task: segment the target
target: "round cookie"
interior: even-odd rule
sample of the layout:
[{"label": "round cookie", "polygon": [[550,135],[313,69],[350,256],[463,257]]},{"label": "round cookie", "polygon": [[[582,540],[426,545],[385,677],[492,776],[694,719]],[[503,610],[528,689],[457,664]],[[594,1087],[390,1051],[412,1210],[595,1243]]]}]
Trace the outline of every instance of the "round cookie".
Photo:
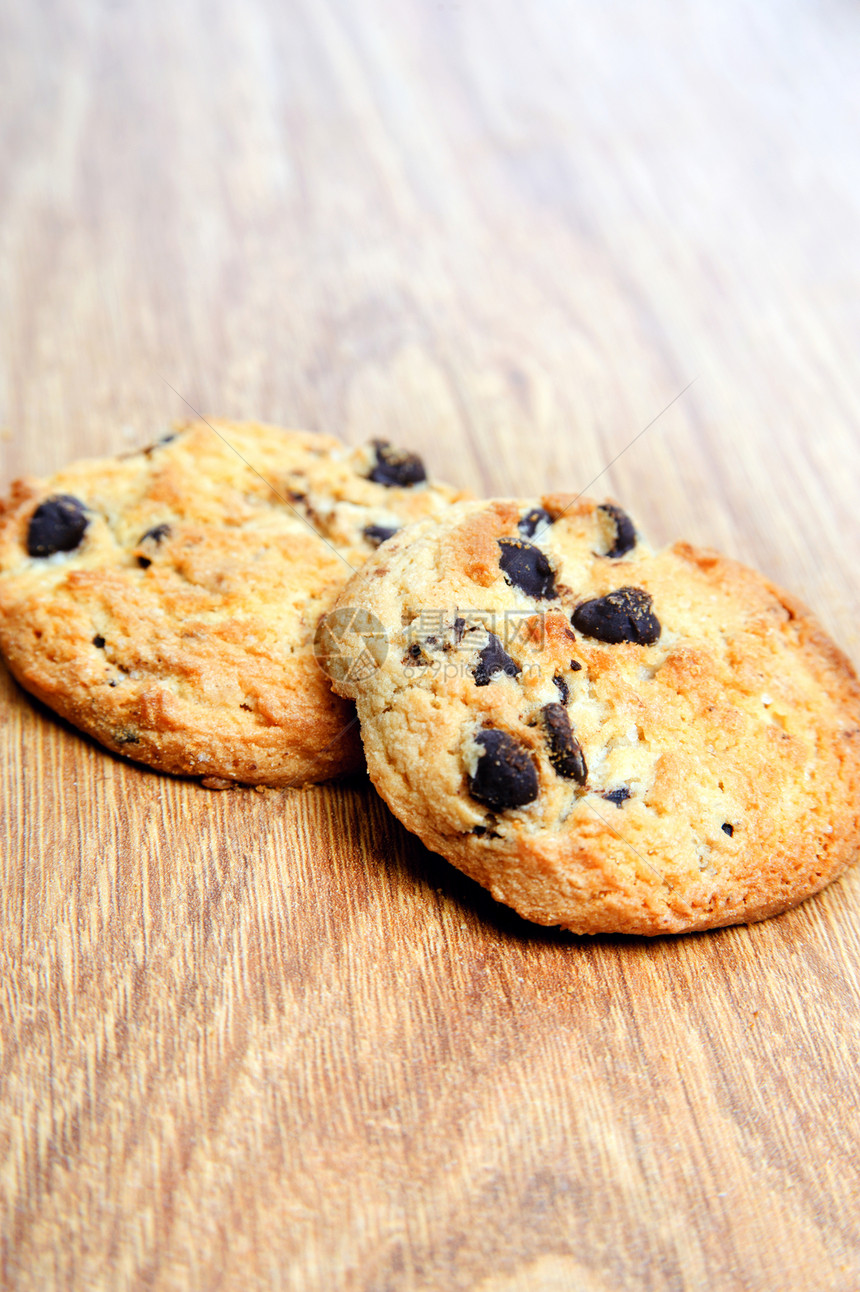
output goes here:
[{"label": "round cookie", "polygon": [[421,459],[378,441],[353,451],[331,437],[250,423],[188,422],[154,445],[125,457],[77,462],[46,481],[18,481],[0,510],[0,647],[15,678],[41,701],[113,750],[167,772],[201,776],[207,781],[275,785],[321,780],[363,765],[353,707],[334,695],[312,652],[316,625],[350,574],[402,523],[441,512],[464,493],[427,481]]},{"label": "round cookie", "polygon": [[[459,503],[442,517],[405,528],[366,564],[341,593],[334,614],[348,625],[350,606],[377,625],[374,669],[339,668],[334,687],[357,702],[369,772],[382,797],[407,828],[527,919],[584,933],[617,932],[653,935],[755,921],[784,910],[820,889],[856,858],[860,835],[860,690],[851,666],[804,607],[746,566],[682,542],[654,553],[619,506],[559,495],[532,502]],[[348,628],[341,637],[342,662],[360,657],[366,643]]]}]

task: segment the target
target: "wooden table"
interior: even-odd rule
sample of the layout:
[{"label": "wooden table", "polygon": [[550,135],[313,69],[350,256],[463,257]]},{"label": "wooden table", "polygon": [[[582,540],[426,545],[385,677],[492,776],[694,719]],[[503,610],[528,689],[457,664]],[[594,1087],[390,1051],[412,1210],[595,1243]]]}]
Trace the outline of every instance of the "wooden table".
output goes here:
[{"label": "wooden table", "polygon": [[[682,535],[752,561],[806,600],[858,659],[859,563],[860,16],[854,5],[799,3],[458,0],[296,0],[3,3],[0,25],[0,470],[3,480],[145,441],[169,419],[195,409],[329,430],[355,443],[382,434],[423,451],[435,472],[486,494],[587,487],[619,497],[658,542]],[[860,871],[796,911],[762,925],[670,940],[578,939],[528,927],[419,845],[393,820],[364,780],[300,791],[215,793],[120,762],[34,705],[2,677],[2,1269],[6,1288],[557,1292],[629,1289],[851,1289],[860,1286],[858,1112]]]}]

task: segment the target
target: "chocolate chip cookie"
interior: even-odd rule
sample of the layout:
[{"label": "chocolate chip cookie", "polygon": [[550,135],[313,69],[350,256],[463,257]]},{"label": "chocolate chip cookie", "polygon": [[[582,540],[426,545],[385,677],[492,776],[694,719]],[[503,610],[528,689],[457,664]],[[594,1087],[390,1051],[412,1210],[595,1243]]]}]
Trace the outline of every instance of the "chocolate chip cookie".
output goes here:
[{"label": "chocolate chip cookie", "polygon": [[[376,649],[374,668],[339,673],[335,689],[357,702],[370,775],[384,799],[407,828],[532,921],[584,933],[617,932],[656,935],[758,920],[784,910],[822,888],[856,857],[860,838],[860,688],[851,666],[803,606],[750,568],[684,542],[653,552],[618,504],[554,495],[535,502],[462,503],[393,537],[342,590],[335,613],[357,606],[385,628],[387,653]],[[360,635],[341,642],[346,654],[361,650]]]},{"label": "chocolate chip cookie", "polygon": [[208,782],[279,785],[323,779],[362,766],[361,747],[352,707],[334,695],[312,652],[316,625],[352,572],[405,522],[441,512],[463,493],[428,481],[421,458],[378,441],[352,451],[331,437],[250,423],[188,422],[145,450],[119,458],[76,463],[45,481],[27,480],[15,484],[0,513],[0,647],[18,682],[57,712],[113,750],[165,771],[200,776]]}]

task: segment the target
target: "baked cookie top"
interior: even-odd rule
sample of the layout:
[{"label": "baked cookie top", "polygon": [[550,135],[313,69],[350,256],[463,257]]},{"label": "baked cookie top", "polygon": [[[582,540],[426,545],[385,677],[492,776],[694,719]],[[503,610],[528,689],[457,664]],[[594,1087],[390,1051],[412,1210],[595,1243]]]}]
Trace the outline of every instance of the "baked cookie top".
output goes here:
[{"label": "baked cookie top", "polygon": [[[582,933],[623,932],[654,935],[756,920],[786,909],[822,887],[856,857],[860,833],[860,689],[851,666],[804,607],[750,568],[682,541],[655,553],[616,504],[560,495],[533,501],[471,502],[402,530],[346,585],[328,622],[339,622],[341,660],[334,687],[357,702],[369,772],[383,798],[406,827],[525,917]],[[369,655],[374,666],[349,667]]]},{"label": "baked cookie top", "polygon": [[334,695],[313,654],[314,628],[349,575],[401,524],[441,512],[464,493],[427,481],[421,459],[378,441],[353,451],[331,437],[253,423],[215,420],[183,423],[158,443],[124,457],[77,462],[47,480],[19,480],[0,510],[0,647],[16,679],[47,705],[113,750],[160,769],[211,780],[273,785],[319,780],[362,766],[361,748],[351,706]]}]

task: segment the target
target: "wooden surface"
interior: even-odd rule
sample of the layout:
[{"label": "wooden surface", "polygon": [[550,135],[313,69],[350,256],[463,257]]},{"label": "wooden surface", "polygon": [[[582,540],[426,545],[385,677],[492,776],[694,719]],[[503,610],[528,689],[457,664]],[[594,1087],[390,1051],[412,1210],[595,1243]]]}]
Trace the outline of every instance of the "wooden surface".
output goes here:
[{"label": "wooden surface", "polygon": [[[837,0],[564,3],[560,0],[296,0],[4,3],[0,6],[0,472],[3,480],[142,441],[185,408],[166,383],[206,412],[304,425],[359,440],[386,434],[424,452],[436,472],[486,493],[584,487],[694,378],[695,382],[593,486],[621,498],[656,541],[684,535],[752,561],[808,601],[858,659],[859,554],[860,12]],[[121,763],[35,707],[2,675],[2,781],[2,1286],[26,1289],[188,1289],[509,1292],[638,1289],[850,1289],[860,1286],[858,1115],[860,871],[797,911],[763,925],[674,940],[576,939],[526,927],[406,835],[363,781],[299,792],[211,792]]]}]

